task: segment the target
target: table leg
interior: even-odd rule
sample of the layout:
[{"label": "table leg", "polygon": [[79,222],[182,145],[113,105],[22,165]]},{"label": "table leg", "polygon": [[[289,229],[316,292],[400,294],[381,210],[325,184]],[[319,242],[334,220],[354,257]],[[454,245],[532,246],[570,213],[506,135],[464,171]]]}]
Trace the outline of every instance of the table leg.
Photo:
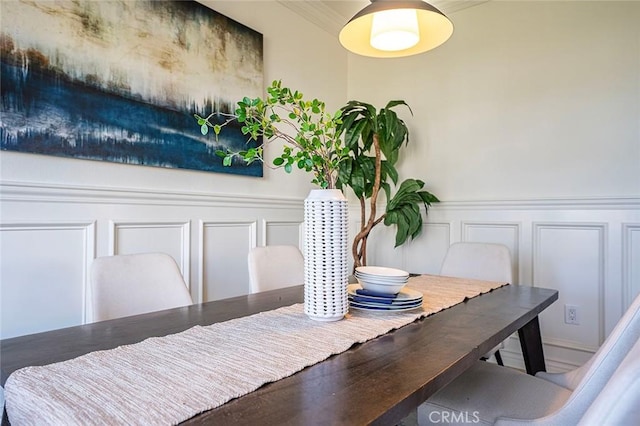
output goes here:
[{"label": "table leg", "polygon": [[534,375],[539,371],[546,371],[538,317],[538,315],[517,331],[518,333],[524,360],[527,374]]}]

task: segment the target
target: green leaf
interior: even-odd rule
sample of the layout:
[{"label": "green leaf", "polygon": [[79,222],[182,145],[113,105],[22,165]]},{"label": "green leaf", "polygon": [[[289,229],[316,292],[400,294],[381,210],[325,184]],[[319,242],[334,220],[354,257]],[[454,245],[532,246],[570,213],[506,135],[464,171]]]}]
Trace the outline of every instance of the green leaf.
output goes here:
[{"label": "green leaf", "polygon": [[342,131],[350,128],[355,120],[358,118],[359,114],[357,113],[348,113],[350,114],[343,115],[343,119],[341,124],[339,127]]},{"label": "green leaf", "polygon": [[427,191],[420,191],[418,193],[424,202],[428,205],[435,202],[440,202],[440,200],[434,195]]},{"label": "green leaf", "polygon": [[288,163],[284,166],[284,169],[286,173],[291,173],[292,171],[292,165]]},{"label": "green leaf", "polygon": [[402,210],[408,222],[409,227],[408,230],[408,236],[412,236],[421,230],[422,220],[419,208],[416,204],[405,204]]},{"label": "green leaf", "polygon": [[282,166],[280,165],[284,164],[284,159],[281,157],[277,157],[273,160],[273,164],[276,166]]},{"label": "green leaf", "polygon": [[223,160],[223,166],[231,166],[232,162],[232,157],[231,155],[227,155]]},{"label": "green leaf", "polygon": [[395,247],[402,245],[406,240],[408,236],[409,230],[409,225],[408,221],[404,215],[402,211],[399,211],[397,217],[397,224],[396,222],[397,227],[395,243]]},{"label": "green leaf", "polygon": [[417,226],[413,232],[411,232],[411,239],[415,239],[416,238],[420,235],[423,225],[421,217],[416,223],[417,223]]},{"label": "green leaf", "polygon": [[357,121],[354,125],[348,128],[345,137],[345,145],[352,148],[357,146],[360,137],[363,130],[368,124],[366,120],[362,120]]},{"label": "green leaf", "polygon": [[398,191],[398,194],[402,194],[410,192],[415,192],[422,188],[423,187],[423,183],[415,179],[409,178],[402,182]]},{"label": "green leaf", "polygon": [[391,190],[390,185],[386,182],[382,182],[381,181],[380,186],[384,191],[386,198],[387,201],[391,199]]},{"label": "green leaf", "polygon": [[206,124],[202,124],[204,125],[201,125],[200,130],[202,135],[207,135],[208,133],[208,126]]},{"label": "green leaf", "polygon": [[353,159],[349,158],[339,163],[338,174],[338,181],[341,185],[345,185],[349,186],[350,179],[352,171],[353,165]]},{"label": "green leaf", "polygon": [[389,176],[395,185],[397,185],[398,179],[398,173],[395,167],[388,161],[383,160],[381,164],[381,168],[387,176]]},{"label": "green leaf", "polygon": [[350,180],[349,184],[357,197],[360,198],[363,194],[365,190],[365,183],[364,174],[362,169],[360,165],[356,162],[354,162]]},{"label": "green leaf", "polygon": [[389,101],[385,107],[385,109],[390,109],[398,105],[403,105],[407,107],[412,115],[413,115],[413,113],[410,107],[405,101],[401,100],[391,100],[393,101]]},{"label": "green leaf", "polygon": [[394,211],[387,211],[385,216],[384,223],[385,226],[390,226],[396,223],[397,223],[397,219],[398,213]]}]

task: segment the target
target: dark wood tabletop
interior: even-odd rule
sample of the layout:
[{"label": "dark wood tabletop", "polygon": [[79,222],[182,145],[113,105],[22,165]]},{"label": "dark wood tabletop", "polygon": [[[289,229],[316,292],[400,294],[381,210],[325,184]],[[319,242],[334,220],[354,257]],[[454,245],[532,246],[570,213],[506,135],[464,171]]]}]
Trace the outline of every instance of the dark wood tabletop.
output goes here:
[{"label": "dark wood tabletop", "polygon": [[[290,425],[357,425],[372,424],[393,425],[406,416],[421,403],[468,368],[485,353],[515,332],[519,332],[527,370],[531,374],[545,369],[537,315],[558,298],[557,290],[509,285],[472,299],[352,348],[289,377],[263,386],[256,391],[188,420],[186,424],[229,424],[246,425],[267,424]],[[2,386],[13,371],[26,366],[47,364],[73,358],[95,350],[101,350],[138,342],[150,337],[176,333],[197,325],[207,325],[303,301],[302,287],[292,287],[229,299],[14,338],[0,341],[0,357]]]}]

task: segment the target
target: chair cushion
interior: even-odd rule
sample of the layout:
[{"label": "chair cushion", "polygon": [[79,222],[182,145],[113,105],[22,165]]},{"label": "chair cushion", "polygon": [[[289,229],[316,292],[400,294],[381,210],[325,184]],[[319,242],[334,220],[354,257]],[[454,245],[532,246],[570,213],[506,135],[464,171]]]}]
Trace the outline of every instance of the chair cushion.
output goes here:
[{"label": "chair cushion", "polygon": [[484,424],[493,425],[500,416],[522,419],[536,419],[550,414],[560,409],[572,394],[570,390],[541,379],[525,374],[513,369],[479,361],[475,365],[429,399],[418,408],[418,421],[420,425],[442,424],[453,425]]}]

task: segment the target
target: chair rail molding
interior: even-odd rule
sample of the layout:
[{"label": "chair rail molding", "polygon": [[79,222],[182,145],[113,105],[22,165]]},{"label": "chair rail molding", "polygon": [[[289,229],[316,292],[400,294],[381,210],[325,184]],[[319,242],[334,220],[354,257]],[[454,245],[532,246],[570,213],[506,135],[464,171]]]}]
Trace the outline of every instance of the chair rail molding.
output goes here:
[{"label": "chair rail molding", "polygon": [[136,188],[118,188],[57,184],[8,182],[3,180],[0,184],[0,202],[10,201],[95,204],[105,204],[160,205],[194,207],[212,205],[223,207],[248,207],[294,208],[304,201],[303,198],[269,197],[254,195],[246,195],[179,191],[161,191],[152,189]]},{"label": "chair rail molding", "polygon": [[[300,197],[281,197],[200,192],[179,191],[160,191],[155,189],[135,188],[122,188],[29,182],[5,181],[0,182],[0,201],[19,201],[73,203],[141,204],[178,205],[196,205],[205,204],[270,206],[283,208],[300,206],[304,199]],[[526,210],[539,209],[571,209],[580,210],[591,209],[640,210],[640,197],[566,197],[560,198],[487,199],[483,200],[464,200],[442,201],[432,205],[429,210],[496,209],[522,209]],[[350,199],[350,208],[360,208],[356,200]],[[380,208],[384,209],[385,205],[379,204]]]}]

